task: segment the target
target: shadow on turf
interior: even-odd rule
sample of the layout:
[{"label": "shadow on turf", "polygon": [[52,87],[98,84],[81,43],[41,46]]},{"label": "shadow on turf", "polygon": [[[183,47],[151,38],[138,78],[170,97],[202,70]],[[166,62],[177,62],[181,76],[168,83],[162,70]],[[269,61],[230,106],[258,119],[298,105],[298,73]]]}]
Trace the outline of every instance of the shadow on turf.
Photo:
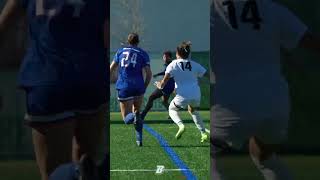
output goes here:
[{"label": "shadow on turf", "polygon": [[[145,119],[144,124],[173,124],[175,123],[171,120],[146,120]],[[122,121],[116,121],[112,120],[111,119],[110,124],[124,124],[124,122]],[[193,120],[185,120],[182,122],[186,124],[190,123],[194,123]],[[208,120],[203,120],[204,123],[210,123],[210,121]]]}]

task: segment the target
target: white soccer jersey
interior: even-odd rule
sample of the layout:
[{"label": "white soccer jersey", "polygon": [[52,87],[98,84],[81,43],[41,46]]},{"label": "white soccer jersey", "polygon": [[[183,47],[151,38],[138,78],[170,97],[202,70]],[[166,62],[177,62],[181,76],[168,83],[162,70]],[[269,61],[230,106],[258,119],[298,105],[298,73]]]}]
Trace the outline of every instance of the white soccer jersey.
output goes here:
[{"label": "white soccer jersey", "polygon": [[214,103],[226,107],[242,117],[247,118],[288,118],[289,110],[289,103],[287,83],[281,73],[280,58],[280,48],[290,50],[296,47],[308,28],[294,15],[286,8],[274,2],[267,0],[213,0],[215,7],[215,11],[211,20],[211,42],[213,57],[213,67],[216,77],[216,82],[213,93]]},{"label": "white soccer jersey", "polygon": [[187,59],[176,59],[171,62],[167,67],[165,72],[166,74],[170,74],[170,76],[174,78],[175,82],[176,90],[176,94],[186,99],[200,99],[201,95],[200,88],[198,84],[198,78],[203,76],[206,71],[204,67],[197,63],[191,60]]}]

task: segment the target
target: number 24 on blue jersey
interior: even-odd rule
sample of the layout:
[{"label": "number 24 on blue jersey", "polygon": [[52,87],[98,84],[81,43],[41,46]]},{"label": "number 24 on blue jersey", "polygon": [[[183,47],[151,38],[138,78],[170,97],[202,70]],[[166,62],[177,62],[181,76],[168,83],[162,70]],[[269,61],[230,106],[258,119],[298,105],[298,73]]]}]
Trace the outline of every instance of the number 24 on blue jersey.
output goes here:
[{"label": "number 24 on blue jersey", "polygon": [[131,57],[132,58],[128,58],[130,57],[130,52],[126,51],[122,53],[124,57],[123,56],[120,62],[121,67],[125,67],[125,68],[129,66],[131,63],[134,69],[137,63],[137,53],[133,53]]}]

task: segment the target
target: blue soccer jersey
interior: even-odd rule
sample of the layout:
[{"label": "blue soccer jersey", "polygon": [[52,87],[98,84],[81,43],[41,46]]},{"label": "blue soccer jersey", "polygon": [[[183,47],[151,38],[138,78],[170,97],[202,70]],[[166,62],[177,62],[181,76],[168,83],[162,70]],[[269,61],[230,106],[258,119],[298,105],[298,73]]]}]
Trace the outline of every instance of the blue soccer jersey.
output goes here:
[{"label": "blue soccer jersey", "polygon": [[101,84],[103,83],[108,84],[109,75],[108,70],[107,52],[104,46],[104,24],[108,15],[107,2],[103,0],[22,0],[24,8],[26,9],[29,26],[30,40],[30,44],[21,67],[19,80],[20,86],[36,86],[70,84]]},{"label": "blue soccer jersey", "polygon": [[120,49],[119,49],[114,57],[114,62],[118,64],[118,79],[116,83],[116,87],[118,90],[123,89],[131,89],[129,88],[138,89],[145,89],[144,85],[143,70],[144,66],[149,66],[150,62],[149,56],[145,51],[140,48],[136,47],[125,47]]}]

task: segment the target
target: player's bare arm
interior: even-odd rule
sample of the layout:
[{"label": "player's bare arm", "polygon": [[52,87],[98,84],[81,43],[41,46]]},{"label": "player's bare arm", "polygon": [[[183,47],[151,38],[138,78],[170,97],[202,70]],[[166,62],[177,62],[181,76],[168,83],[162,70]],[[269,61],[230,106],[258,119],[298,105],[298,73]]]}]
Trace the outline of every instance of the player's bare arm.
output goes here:
[{"label": "player's bare arm", "polygon": [[306,32],[302,38],[299,44],[300,49],[301,48],[308,49],[313,51],[319,55],[320,55],[320,38],[317,36],[316,36],[309,32]]},{"label": "player's bare arm", "polygon": [[211,79],[213,78],[214,79],[213,82],[215,82],[215,77],[214,76],[210,77],[210,73],[207,71],[206,70],[205,74],[204,74],[198,78],[199,80],[199,82],[206,83],[209,79],[211,83],[213,81]]},{"label": "player's bare arm", "polygon": [[207,70],[204,75],[203,73],[203,76],[201,76],[209,79],[211,78],[210,75],[210,74]]},{"label": "player's bare arm", "polygon": [[112,74],[118,66],[119,65],[115,62],[113,60],[110,66],[110,74]]},{"label": "player's bare arm", "polygon": [[117,77],[117,73],[115,72],[118,66],[119,65],[115,62],[113,60],[110,66],[110,82],[113,83],[116,81]]},{"label": "player's bare arm", "polygon": [[145,81],[144,82],[145,88],[147,88],[152,78],[152,72],[150,66],[145,66],[143,69],[143,70],[145,73]]},{"label": "player's bare arm", "polygon": [[23,15],[23,11],[22,8],[19,8],[20,5],[18,0],[7,0],[5,5],[3,9],[0,14],[0,34],[3,34],[3,32],[8,25],[14,22],[16,18],[15,17]]}]

